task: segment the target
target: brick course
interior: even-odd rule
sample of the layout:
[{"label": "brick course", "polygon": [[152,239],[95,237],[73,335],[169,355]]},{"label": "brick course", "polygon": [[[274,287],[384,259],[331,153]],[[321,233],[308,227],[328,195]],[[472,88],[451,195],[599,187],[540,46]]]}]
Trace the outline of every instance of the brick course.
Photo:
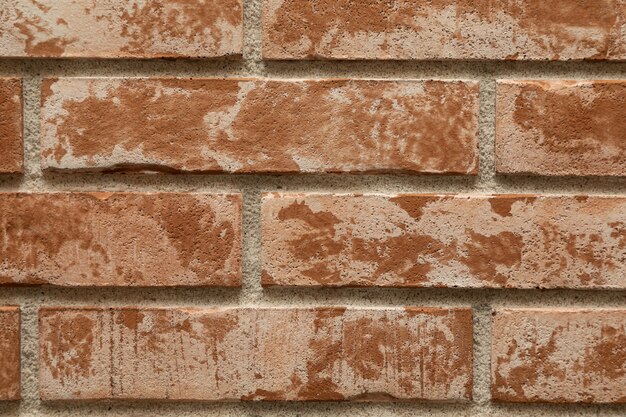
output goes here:
[{"label": "brick course", "polygon": [[0,251],[0,285],[107,286],[239,286],[241,277],[241,195],[227,195],[164,193],[0,193],[0,232],[5,242]]},{"label": "brick course", "polygon": [[20,357],[20,311],[18,307],[12,307],[0,306],[0,401],[20,399],[21,364]]},{"label": "brick course", "polygon": [[466,401],[472,398],[472,312],[468,309],[350,309],[335,307],[267,309],[214,309],[68,308],[43,308],[40,313],[40,375],[41,397],[45,400],[69,400],[107,399],[316,401],[323,400],[403,400]]},{"label": "brick course", "polygon": [[264,195],[262,212],[263,284],[267,286],[361,286],[497,288],[525,288],[626,289],[626,200],[622,197],[509,195],[480,196],[426,195],[337,195],[268,193]]},{"label": "brick course", "polygon": [[243,4],[241,0],[130,0],[122,2],[115,0],[40,0],[34,1],[4,0],[0,6],[0,57],[118,58],[194,57],[203,58],[241,56],[243,47]]},{"label": "brick course", "polygon": [[497,87],[496,134],[496,169],[500,174],[518,174],[576,176],[626,176],[626,81],[620,80],[590,81],[574,80],[544,80],[540,81],[499,81]]},{"label": "brick course", "polygon": [[324,0],[313,2],[305,0],[263,0],[263,56],[267,59],[423,59],[554,60],[626,60],[626,36],[622,26],[626,15],[623,0],[581,0],[574,2],[563,0],[548,2],[541,0],[527,0],[523,2],[508,0],[495,2],[467,0],[439,0],[419,3],[409,0],[358,2],[347,0]]},{"label": "brick course", "polygon": [[518,402],[546,402],[563,403],[570,402],[593,403],[626,403],[626,376],[624,372],[626,365],[626,310],[599,310],[580,309],[574,310],[552,309],[531,310],[519,309],[498,309],[493,312],[492,350],[492,398],[497,401]]},{"label": "brick course", "polygon": [[21,79],[13,78],[0,78],[0,174],[14,174],[23,172],[23,144],[22,133],[23,129],[22,124],[23,117],[22,116],[22,83]]},{"label": "brick course", "polygon": [[44,169],[59,171],[130,171],[255,173],[388,172],[476,174],[478,169],[477,141],[478,125],[478,86],[475,82],[400,80],[305,80],[203,79],[64,79],[44,81],[42,109],[42,158]]}]

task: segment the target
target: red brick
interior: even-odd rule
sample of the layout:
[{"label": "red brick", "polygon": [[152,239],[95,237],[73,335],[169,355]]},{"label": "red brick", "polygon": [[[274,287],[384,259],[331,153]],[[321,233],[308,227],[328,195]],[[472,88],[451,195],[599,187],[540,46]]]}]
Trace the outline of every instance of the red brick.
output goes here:
[{"label": "red brick", "polygon": [[111,286],[239,286],[241,278],[241,195],[120,193],[64,193],[42,194],[0,193],[0,241],[4,243],[0,249],[0,285]]},{"label": "red brick", "polygon": [[9,78],[0,78],[0,174],[7,173],[21,173],[23,170],[22,115],[22,83],[21,79]]},{"label": "red brick", "polygon": [[5,57],[149,58],[162,57],[185,57],[208,58],[242,55],[243,42],[243,13],[242,0],[128,0],[121,2],[117,0],[48,0],[27,1],[5,0],[0,5],[0,56]]},{"label": "red brick", "polygon": [[516,402],[545,402],[562,403],[571,402],[594,403],[626,403],[626,310],[558,310],[554,309],[532,310],[517,310],[499,309],[494,312],[492,343],[492,396],[495,401]]},{"label": "red brick", "polygon": [[18,307],[0,307],[0,401],[9,400],[20,400],[20,382],[21,378],[20,355],[20,312]]},{"label": "red brick", "polygon": [[623,0],[558,0],[550,2],[543,0],[504,0],[500,1],[472,0],[435,0],[424,2],[405,0],[360,2],[349,0],[263,0],[263,56],[267,59],[434,59],[549,60],[593,59],[598,60],[626,60],[626,36],[622,25],[626,18]]},{"label": "red brick", "polygon": [[593,196],[550,196],[512,195],[486,196],[398,195],[394,196],[364,195],[264,194],[262,208],[263,286],[379,286],[414,287],[626,289],[626,197]]},{"label": "red brick", "polygon": [[496,142],[497,172],[506,174],[626,176],[626,81],[543,81],[499,81],[497,88],[497,117]]},{"label": "red brick", "polygon": [[40,375],[41,397],[45,400],[130,399],[203,400],[370,400],[411,399],[459,401],[472,399],[472,313],[470,309],[436,309],[432,308],[372,309],[330,307],[308,308],[215,308],[211,309],[105,308],[59,308],[44,308],[40,312]]},{"label": "red brick", "polygon": [[44,169],[59,171],[107,171],[112,170],[258,173],[339,172],[394,172],[476,174],[478,169],[477,146],[479,85],[475,82],[402,80],[319,80],[203,79],[90,79],[63,78],[43,81],[42,148]]}]

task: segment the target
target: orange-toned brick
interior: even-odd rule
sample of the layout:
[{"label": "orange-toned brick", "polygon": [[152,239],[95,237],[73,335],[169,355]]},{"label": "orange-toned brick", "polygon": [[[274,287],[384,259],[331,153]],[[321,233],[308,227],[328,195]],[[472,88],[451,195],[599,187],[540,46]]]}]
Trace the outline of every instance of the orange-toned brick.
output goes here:
[{"label": "orange-toned brick", "polygon": [[479,87],[477,83],[460,81],[378,80],[266,80],[240,79],[87,79],[63,78],[44,81],[42,111],[42,160],[44,169],[59,171],[160,171],[252,173],[353,172],[387,172],[476,174],[478,169],[477,144]]},{"label": "orange-toned brick", "polygon": [[162,193],[49,193],[38,194],[16,193],[0,193],[0,234],[4,243],[0,248],[0,285],[108,286],[239,286],[241,278],[241,195]]},{"label": "orange-toned brick", "polygon": [[281,401],[360,400],[380,401],[393,400],[467,401],[472,398],[472,313],[470,309],[438,309],[434,308],[376,309],[330,307],[306,308],[216,308],[212,309],[102,308],[58,308],[44,308],[40,312],[40,386],[42,400],[137,399],[182,400],[277,400]]},{"label": "orange-toned brick", "polygon": [[21,378],[20,353],[20,312],[18,307],[0,307],[0,401],[5,400],[16,400],[20,399],[20,382]]},{"label": "orange-toned brick", "polygon": [[243,11],[242,0],[120,0],[39,0],[35,1],[3,0],[0,5],[0,57],[136,58],[177,57],[211,58],[242,55],[243,46]]},{"label": "orange-toned brick", "polygon": [[492,396],[495,401],[516,402],[547,402],[562,403],[571,402],[594,403],[626,403],[626,310],[582,309],[572,310],[550,309],[534,310],[516,309],[498,309],[494,311],[492,338]]},{"label": "orange-toned brick", "polygon": [[22,83],[21,79],[11,78],[0,78],[0,174],[5,173],[21,173],[23,170],[23,138],[22,95]]},{"label": "orange-toned brick", "polygon": [[472,196],[434,195],[351,195],[275,194],[264,195],[262,208],[263,284],[269,286],[382,286],[415,287],[626,289],[626,197],[583,196],[479,195]]},{"label": "orange-toned brick", "polygon": [[497,85],[496,164],[498,173],[579,176],[589,175],[612,176],[626,176],[626,81],[583,81],[543,80],[539,81],[500,81]]},{"label": "orange-toned brick", "polygon": [[590,59],[603,60],[626,60],[626,35],[623,29],[626,13],[622,0],[557,0],[549,2],[542,0],[502,0],[498,1],[474,0],[435,0],[420,2],[412,0],[374,1],[361,2],[350,0],[263,0],[263,56],[268,59],[477,59],[500,60],[568,60]]}]

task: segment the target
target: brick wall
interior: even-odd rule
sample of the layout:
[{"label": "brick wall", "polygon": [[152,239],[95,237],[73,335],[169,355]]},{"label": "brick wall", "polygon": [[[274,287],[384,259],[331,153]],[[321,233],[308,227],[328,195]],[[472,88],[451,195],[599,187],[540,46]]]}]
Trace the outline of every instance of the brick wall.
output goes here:
[{"label": "brick wall", "polygon": [[0,416],[383,416],[623,416],[626,412],[626,62],[626,9],[622,0],[494,2],[451,0],[431,1],[180,0],[164,1],[7,0],[0,7]]}]

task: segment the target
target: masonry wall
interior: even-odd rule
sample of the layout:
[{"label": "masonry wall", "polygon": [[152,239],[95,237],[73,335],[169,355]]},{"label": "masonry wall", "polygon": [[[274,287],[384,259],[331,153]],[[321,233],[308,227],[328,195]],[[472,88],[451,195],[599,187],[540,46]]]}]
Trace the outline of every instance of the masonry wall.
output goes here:
[{"label": "masonry wall", "polygon": [[417,416],[623,416],[626,412],[626,18],[623,1],[497,2],[438,1],[429,3],[278,0],[81,2],[41,0],[4,2],[0,10],[0,416]]}]

